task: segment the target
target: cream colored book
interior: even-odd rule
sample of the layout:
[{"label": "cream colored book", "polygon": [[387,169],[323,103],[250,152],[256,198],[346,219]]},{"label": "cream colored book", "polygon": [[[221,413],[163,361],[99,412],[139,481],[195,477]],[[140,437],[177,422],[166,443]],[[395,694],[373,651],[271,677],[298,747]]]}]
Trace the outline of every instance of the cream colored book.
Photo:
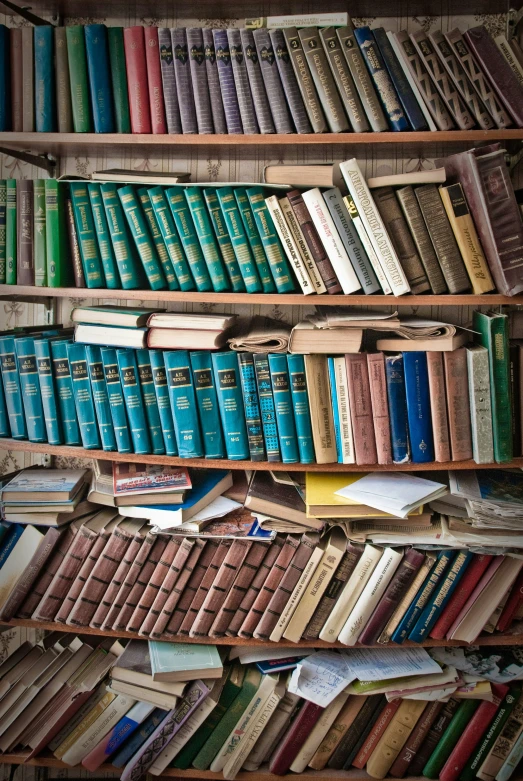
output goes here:
[{"label": "cream colored book", "polygon": [[118,695],[114,692],[109,691],[103,684],[98,693],[92,708],[85,715],[83,719],[65,737],[53,752],[55,757],[61,760],[63,756],[80,738],[109,706]]},{"label": "cream colored book", "polygon": [[25,527],[23,532],[14,546],[7,559],[0,570],[0,609],[4,606],[21,575],[29,564],[39,545],[44,535],[34,526],[29,525]]},{"label": "cream colored book", "polygon": [[334,366],[334,372],[336,383],[336,393],[339,423],[342,455],[342,463],[347,464],[352,464],[356,462],[352,424],[350,409],[350,403],[348,391],[348,382],[345,356],[337,356],[333,358]]},{"label": "cream colored book", "polygon": [[426,705],[425,701],[416,701],[404,700],[401,704],[383,733],[379,741],[366,764],[366,771],[372,778],[384,779],[407,740],[420,717]]},{"label": "cream colored book", "polygon": [[341,710],[323,739],[309,763],[309,767],[314,770],[323,770],[347,731],[351,726],[368,698],[365,696],[349,696]]},{"label": "cream colored book", "polygon": [[426,556],[422,565],[415,577],[411,585],[398,605],[378,639],[378,644],[384,644],[389,642],[392,636],[420,588],[424,582],[436,560],[436,555],[429,552]]},{"label": "cream colored book", "polygon": [[314,446],[316,462],[325,464],[337,462],[337,456],[331,398],[330,393],[327,355],[305,355],[304,359]]},{"label": "cream colored book", "polygon": [[350,194],[343,197],[343,200],[365,252],[367,255],[379,282],[384,294],[389,294],[393,291],[390,286],[377,254],[371,242],[362,220],[360,216],[354,200]]},{"label": "cream colored book", "polygon": [[355,568],[337,600],[331,613],[320,633],[319,639],[331,642],[337,639],[351,612],[376,567],[382,555],[381,549],[368,544],[357,563]]},{"label": "cream colored book", "polygon": [[346,645],[352,646],[356,644],[357,640],[378,604],[403,557],[403,551],[386,548],[377,566],[350,614],[339,636],[339,640]]},{"label": "cream colored book", "polygon": [[306,267],[315,292],[318,294],[326,293],[326,288],[302,231],[287,196],[279,200],[280,205],[289,230],[290,230],[303,261]]},{"label": "cream colored book", "polygon": [[[285,606],[280,617],[269,638],[273,642],[278,642],[284,634],[297,608],[302,597],[305,593],[319,565],[323,555],[324,549],[324,544],[322,541],[314,550],[312,554],[300,576],[298,581]],[[254,637],[258,637],[255,631]]]},{"label": "cream colored book", "polygon": [[[279,702],[275,712],[271,717],[269,724],[265,727],[260,738],[244,763],[243,768],[248,771],[254,771],[258,769],[263,762],[267,761],[270,756],[273,752],[275,745],[280,741],[288,726],[299,702],[301,698],[297,695],[287,691],[285,691],[284,695]],[[288,680],[284,683],[287,687]]]},{"label": "cream colored book", "polygon": [[62,757],[62,761],[66,764],[73,766],[79,764],[89,753],[132,707],[137,702],[133,698],[123,695],[119,695],[108,707],[90,726],[69,749]]},{"label": "cream colored book", "polygon": [[306,267],[293,236],[288,226],[279,202],[277,197],[274,195],[264,200],[273,220],[274,226],[282,244],[285,252],[294,270],[297,279],[303,294],[308,295],[316,292]]},{"label": "cream colored book", "polygon": [[58,652],[55,648],[51,647],[41,656],[37,660],[30,668],[10,690],[0,703],[0,733],[1,735],[17,715],[22,712],[36,694],[39,689],[35,689],[34,685],[50,665],[58,656]]},{"label": "cream colored book", "polygon": [[520,84],[523,86],[523,68],[513,51],[509,42],[504,34],[499,34],[494,39],[495,43],[517,78]]},{"label": "cream colored book", "polygon": [[342,692],[324,709],[319,719],[315,724],[290,767],[291,772],[302,773],[312,759],[319,746],[346,702],[348,698],[348,694]]},{"label": "cream colored book", "polygon": [[111,691],[121,694],[134,697],[139,701],[148,702],[166,710],[170,710],[175,707],[178,700],[177,697],[160,689],[159,690],[147,689],[143,687],[125,682],[112,680],[110,686]]},{"label": "cream colored book", "polygon": [[5,697],[10,690],[35,663],[44,652],[40,646],[35,646],[10,669],[4,674],[0,683],[0,698]]}]

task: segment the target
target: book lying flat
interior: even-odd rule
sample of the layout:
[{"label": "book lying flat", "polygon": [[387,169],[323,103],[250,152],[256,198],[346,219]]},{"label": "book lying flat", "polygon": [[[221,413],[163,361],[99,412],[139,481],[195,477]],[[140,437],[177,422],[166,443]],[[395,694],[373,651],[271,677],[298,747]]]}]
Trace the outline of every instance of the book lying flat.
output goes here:
[{"label": "book lying flat", "polygon": [[4,501],[39,502],[70,502],[80,489],[87,478],[88,470],[84,469],[68,469],[62,470],[36,469],[34,470],[25,470],[11,480],[9,484],[2,489],[1,497]]}]

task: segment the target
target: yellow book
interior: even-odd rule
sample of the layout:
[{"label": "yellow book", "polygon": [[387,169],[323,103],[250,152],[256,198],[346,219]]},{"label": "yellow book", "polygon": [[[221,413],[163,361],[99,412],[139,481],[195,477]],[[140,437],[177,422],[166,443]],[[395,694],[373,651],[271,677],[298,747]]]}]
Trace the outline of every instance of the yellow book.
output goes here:
[{"label": "yellow book", "polygon": [[101,698],[87,714],[84,718],[55,750],[54,755],[57,759],[61,759],[67,752],[81,737],[107,708],[113,701],[117,697],[116,693],[106,691]]},{"label": "yellow book", "polygon": [[[362,505],[355,501],[335,494],[335,492],[346,486],[350,485],[365,476],[366,473],[335,473],[307,472],[305,477],[306,499],[306,511],[307,517],[322,518],[368,518],[372,519],[379,518],[390,518],[394,516],[366,505]],[[423,514],[423,505],[408,516],[414,517]]]},{"label": "yellow book", "polygon": [[426,705],[426,701],[415,701],[403,700],[383,734],[367,763],[366,768],[367,772],[371,777],[379,779],[385,778],[393,763],[396,759],[420,717]]}]

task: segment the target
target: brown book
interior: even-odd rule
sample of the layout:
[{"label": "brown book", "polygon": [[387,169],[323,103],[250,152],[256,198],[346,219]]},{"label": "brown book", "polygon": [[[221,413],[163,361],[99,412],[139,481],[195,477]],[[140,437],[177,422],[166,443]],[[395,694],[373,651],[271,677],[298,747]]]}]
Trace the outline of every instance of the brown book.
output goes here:
[{"label": "brown book", "polygon": [[370,391],[372,407],[372,412],[377,458],[377,464],[392,464],[392,453],[390,427],[385,366],[385,356],[381,352],[367,355]]},{"label": "brown book", "polygon": [[356,461],[358,465],[377,464],[377,457],[369,381],[369,376],[366,353],[346,354],[347,375],[351,417],[352,423]]},{"label": "brown book", "polygon": [[66,222],[68,234],[70,253],[73,269],[75,283],[75,287],[80,288],[85,288],[86,284],[80,252],[73,208],[71,198],[67,198],[65,202],[66,212]]},{"label": "brown book", "polygon": [[472,446],[468,381],[467,354],[466,348],[462,347],[450,352],[444,352],[445,373],[448,404],[448,414],[451,452],[453,461],[460,461],[472,458]]},{"label": "brown book", "polygon": [[139,636],[149,636],[157,621],[161,608],[171,593],[182,571],[185,567],[194,546],[194,539],[182,539],[170,566],[147,614],[139,630]]},{"label": "brown book", "polygon": [[427,362],[430,402],[434,444],[435,462],[447,462],[451,460],[447,407],[447,398],[443,356],[442,352],[428,351],[427,356]]},{"label": "brown book", "polygon": [[408,185],[396,191],[396,195],[411,233],[430,285],[433,294],[443,294],[447,292],[447,286],[435,251],[412,186]]},{"label": "brown book", "polygon": [[179,634],[184,635],[189,635],[195,621],[204,603],[226,557],[233,543],[233,539],[222,539],[205,573],[180,626],[179,630]]},{"label": "brown book", "polygon": [[269,472],[257,471],[252,478],[245,502],[245,507],[254,513],[258,512],[274,518],[278,518],[317,528],[313,520],[307,518],[305,504],[303,500],[295,486],[281,483],[274,480]]},{"label": "brown book", "polygon": [[33,183],[32,179],[21,179],[17,183],[17,283],[24,285],[34,285],[34,254],[33,231],[33,221],[34,206]]},{"label": "brown book", "polygon": [[126,632],[138,633],[138,632],[152,605],[157,595],[173,561],[181,545],[181,538],[171,537],[168,542],[154,569],[144,590],[126,626]]},{"label": "brown book", "polygon": [[57,110],[58,128],[58,132],[73,132],[73,125],[72,112],[68,57],[65,27],[54,27],[55,56],[55,82]]},{"label": "brown book", "polygon": [[15,132],[23,132],[23,64],[22,41],[22,32],[21,28],[9,28],[10,42],[10,67],[11,89],[11,130]]},{"label": "brown book", "polygon": [[348,64],[343,54],[342,47],[337,36],[335,26],[326,28],[320,28],[319,33],[324,49],[327,58],[346,113],[350,121],[353,131],[359,133],[368,132],[371,128],[358,93]]},{"label": "brown book", "polygon": [[442,736],[460,704],[460,700],[456,698],[451,698],[444,706],[435,719],[419,749],[410,764],[409,771],[409,776],[416,776],[421,775],[423,769]]},{"label": "brown book", "polygon": [[337,459],[333,418],[332,403],[330,393],[327,355],[304,355],[306,379],[309,399],[309,406],[316,463],[334,463]]},{"label": "brown book", "polygon": [[[373,727],[352,763],[354,767],[362,769],[371,756],[379,741],[383,733],[391,721],[401,702],[399,698],[385,704],[375,720]],[[329,763],[329,767],[339,767]]]},{"label": "brown book", "polygon": [[323,770],[345,735],[355,720],[364,705],[367,698],[363,696],[349,696],[346,702],[330,728],[310,761],[308,766],[315,770]]},{"label": "brown book", "polygon": [[118,631],[124,630],[134,611],[158,563],[168,542],[168,538],[164,536],[160,536],[155,541],[133,584],[128,591],[124,601],[112,626],[113,630]]},{"label": "brown book", "polygon": [[416,754],[426,737],[432,725],[435,721],[444,706],[444,702],[428,702],[420,718],[403,748],[389,770],[389,775],[395,778],[403,778],[406,774]]},{"label": "brown book", "polygon": [[35,96],[34,73],[34,28],[30,26],[21,28],[22,40],[22,126],[23,132],[35,132]]}]

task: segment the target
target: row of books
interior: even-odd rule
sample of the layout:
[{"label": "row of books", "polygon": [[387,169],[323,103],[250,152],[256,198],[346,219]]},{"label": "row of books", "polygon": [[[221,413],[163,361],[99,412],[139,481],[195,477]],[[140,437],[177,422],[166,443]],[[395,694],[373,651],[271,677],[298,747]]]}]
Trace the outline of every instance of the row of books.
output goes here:
[{"label": "row of books", "polygon": [[463,32],[456,28],[450,32],[387,33],[383,28],[353,27],[349,19],[343,27],[288,27],[271,29],[207,28],[107,27],[103,24],[1,29],[3,78],[0,88],[0,130],[120,133],[248,134],[442,130],[523,126],[522,100],[523,54],[517,43],[500,35],[494,40],[482,25]]}]

